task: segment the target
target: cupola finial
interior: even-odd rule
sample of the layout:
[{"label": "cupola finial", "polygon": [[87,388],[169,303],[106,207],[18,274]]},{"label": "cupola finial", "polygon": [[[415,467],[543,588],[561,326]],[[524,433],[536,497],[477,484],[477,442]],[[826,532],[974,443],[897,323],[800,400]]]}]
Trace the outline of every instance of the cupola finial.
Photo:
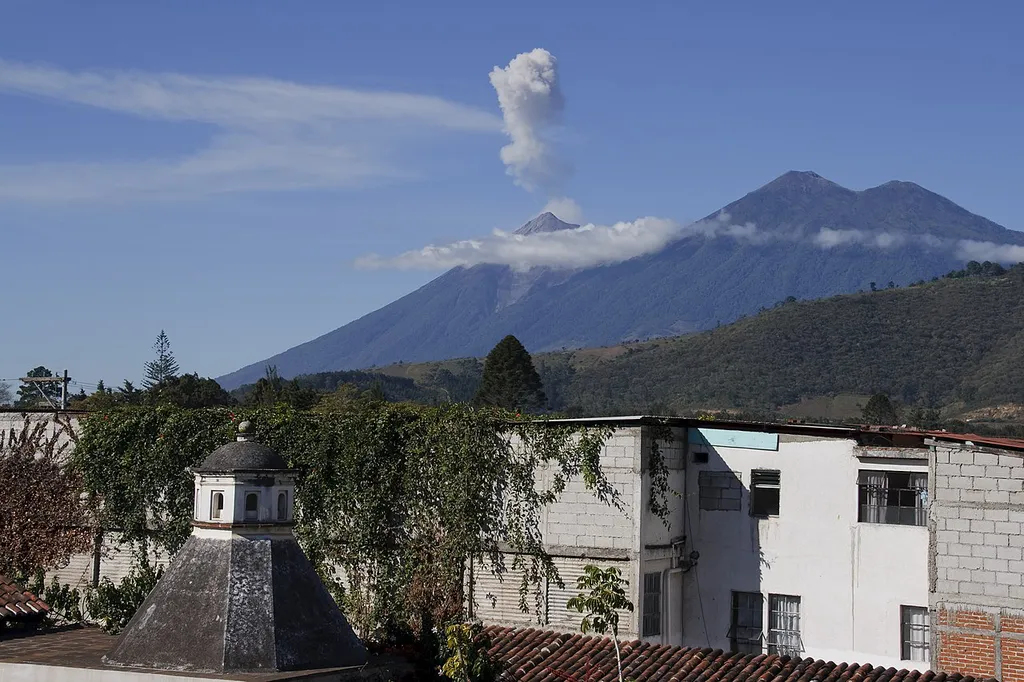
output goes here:
[{"label": "cupola finial", "polygon": [[236,440],[240,442],[247,441],[251,432],[251,422],[247,420],[242,420],[237,427],[237,431]]}]

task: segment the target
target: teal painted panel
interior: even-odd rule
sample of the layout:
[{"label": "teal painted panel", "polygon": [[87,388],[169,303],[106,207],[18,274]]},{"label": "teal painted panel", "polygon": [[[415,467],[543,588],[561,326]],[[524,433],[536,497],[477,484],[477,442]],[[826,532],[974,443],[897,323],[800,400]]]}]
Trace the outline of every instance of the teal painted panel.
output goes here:
[{"label": "teal painted panel", "polygon": [[779,434],[769,433],[719,429],[703,428],[690,428],[689,433],[690,443],[702,443],[713,447],[715,446],[778,451]]}]

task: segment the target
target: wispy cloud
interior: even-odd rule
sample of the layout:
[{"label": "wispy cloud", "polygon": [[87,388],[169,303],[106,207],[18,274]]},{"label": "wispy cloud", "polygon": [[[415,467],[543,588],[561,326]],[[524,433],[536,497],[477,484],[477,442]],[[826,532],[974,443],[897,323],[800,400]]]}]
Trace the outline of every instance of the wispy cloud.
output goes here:
[{"label": "wispy cloud", "polygon": [[667,219],[651,217],[605,226],[590,224],[574,229],[524,235],[497,230],[488,238],[461,241],[441,246],[432,245],[393,257],[365,256],[356,261],[356,267],[368,269],[420,269],[433,270],[488,263],[507,265],[516,270],[527,270],[534,267],[548,267],[558,269],[576,269],[612,264],[659,251],[673,241],[688,236],[727,236],[738,240],[759,241],[761,236],[753,224],[733,225],[727,213],[722,213],[716,219],[685,225]]},{"label": "wispy cloud", "polygon": [[649,217],[607,226],[590,224],[574,229],[523,235],[497,230],[489,237],[460,241],[445,245],[431,245],[391,257],[373,254],[357,259],[355,266],[368,269],[413,269],[436,270],[483,264],[507,265],[519,271],[537,267],[560,269],[579,269],[612,264],[658,252],[674,241],[689,237],[708,239],[726,238],[745,245],[762,245],[781,242],[810,244],[821,249],[849,248],[896,249],[938,249],[964,260],[989,260],[1007,263],[1024,262],[1024,246],[979,241],[942,239],[933,235],[882,231],[846,230],[823,227],[816,232],[763,230],[753,223],[737,223],[724,211],[711,219],[685,225],[669,219]]},{"label": "wispy cloud", "polygon": [[1024,262],[1024,246],[1012,244],[1002,244],[989,241],[961,240],[957,243],[956,251],[957,255],[964,260],[989,261],[1004,263],[1015,263]]},{"label": "wispy cloud", "polygon": [[52,67],[0,60],[0,94],[32,97],[92,107],[152,120],[203,123],[214,127],[208,147],[173,158],[160,158],[140,162],[78,161],[0,166],[0,199],[42,200],[85,199],[119,195],[174,197],[222,192],[340,188],[384,178],[408,177],[411,172],[384,150],[364,141],[367,125],[375,131],[375,138],[385,141],[413,130],[436,134],[444,132],[500,132],[502,120],[488,112],[432,96],[392,92],[366,91],[261,78],[191,76],[171,73],[68,71]]}]

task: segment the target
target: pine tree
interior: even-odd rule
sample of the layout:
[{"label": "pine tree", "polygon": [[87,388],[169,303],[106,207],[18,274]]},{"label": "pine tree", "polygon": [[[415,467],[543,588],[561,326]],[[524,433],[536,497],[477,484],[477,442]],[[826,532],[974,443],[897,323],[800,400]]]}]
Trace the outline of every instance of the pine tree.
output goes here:
[{"label": "pine tree", "polygon": [[897,424],[898,420],[898,416],[895,408],[887,395],[879,393],[872,396],[867,403],[862,409],[862,418],[867,424],[892,426]]},{"label": "pine tree", "polygon": [[486,357],[481,383],[474,399],[474,404],[499,407],[511,410],[539,410],[545,408],[546,400],[541,380],[526,349],[515,336],[508,335],[497,344]]},{"label": "pine tree", "polygon": [[172,378],[176,377],[180,369],[170,349],[170,343],[165,331],[161,330],[153,347],[157,354],[156,360],[145,363],[145,377],[143,383],[144,388],[148,390],[153,388]]}]

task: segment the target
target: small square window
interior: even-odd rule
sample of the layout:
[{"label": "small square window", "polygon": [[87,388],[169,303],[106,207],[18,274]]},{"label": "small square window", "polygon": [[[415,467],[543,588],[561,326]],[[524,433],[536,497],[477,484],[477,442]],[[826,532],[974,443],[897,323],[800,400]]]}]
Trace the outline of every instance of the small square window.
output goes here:
[{"label": "small square window", "polygon": [[930,663],[930,619],[927,607],[901,606],[901,655],[903,660]]},{"label": "small square window", "polygon": [[750,497],[750,515],[760,517],[775,516],[779,515],[781,481],[780,472],[776,470],[753,470],[751,474]]},{"label": "small square window", "polygon": [[709,459],[709,453],[706,451],[695,451],[693,454],[693,459],[694,463],[700,464],[704,464],[708,463]]}]

